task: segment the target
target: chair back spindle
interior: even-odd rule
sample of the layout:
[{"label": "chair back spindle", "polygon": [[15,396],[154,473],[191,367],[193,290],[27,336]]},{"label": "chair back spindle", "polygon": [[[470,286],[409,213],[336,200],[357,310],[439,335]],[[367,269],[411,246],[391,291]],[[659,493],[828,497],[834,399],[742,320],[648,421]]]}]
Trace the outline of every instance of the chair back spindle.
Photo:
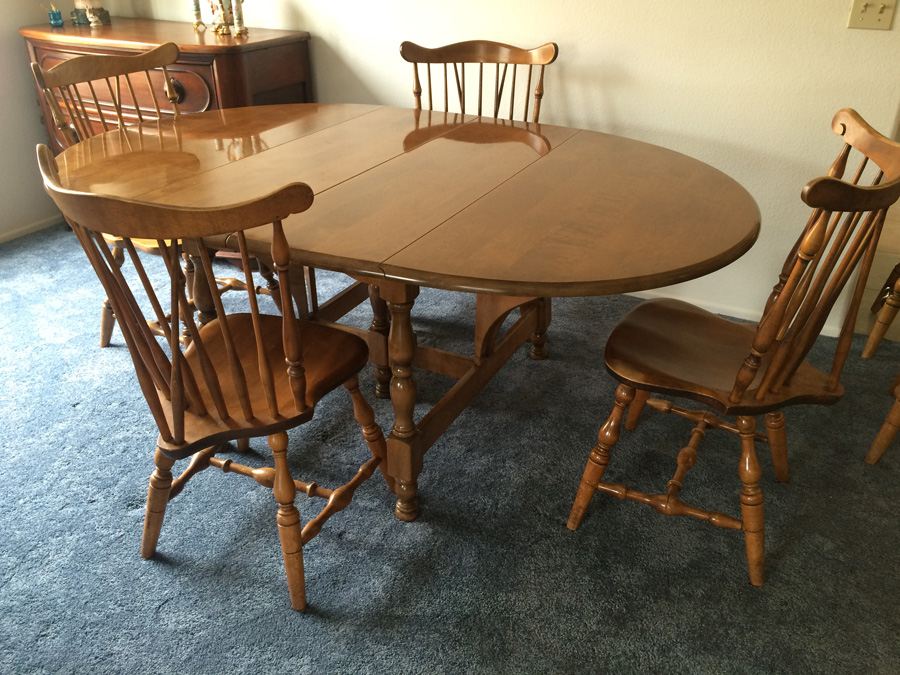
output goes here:
[{"label": "chair back spindle", "polygon": [[[198,437],[198,429],[222,425],[232,429],[276,425],[304,414],[308,407],[302,353],[302,334],[293,307],[286,240],[280,219],[305,210],[312,204],[312,191],[304,184],[292,184],[260,200],[222,209],[178,209],[66,190],[60,184],[54,159],[48,147],[39,145],[38,158],[46,189],[73,228],[108,296],[129,349],[142,390],[167,450],[187,452]],[[252,281],[252,258],[243,230],[268,224],[273,230],[272,256],[276,263],[284,316],[262,314]],[[232,292],[229,304],[223,303],[223,292],[215,281],[211,257],[202,237],[237,233],[242,273],[247,281],[246,301],[237,312],[238,301]],[[187,296],[185,276],[180,262],[185,251],[199,262],[216,310],[216,319],[198,327]],[[133,243],[134,238],[156,239],[165,271],[149,275]],[[136,274],[125,276],[102,232],[120,237],[133,263]],[[179,322],[183,320],[192,339],[187,347],[181,342]],[[161,326],[162,341],[153,334],[148,318]],[[149,279],[166,278],[166,288],[157,290]],[[277,356],[272,350],[273,342],[283,349]],[[290,383],[279,391],[278,381]],[[278,367],[286,376],[276,377]]]},{"label": "chair back spindle", "polygon": [[[831,390],[837,389],[850,346],[858,308],[888,209],[900,196],[900,145],[876,132],[854,111],[845,108],[835,115],[832,126],[845,142],[825,177],[811,181],[803,190],[802,198],[813,210],[800,236],[789,254],[768,300],[749,354],[739,369],[730,396],[731,403],[739,403],[756,382],[753,398],[759,401],[787,386],[813,346],[833,307],[855,271],[859,273],[834,354],[828,384]],[[843,180],[854,149],[862,156],[850,180]]]},{"label": "chair back spindle", "polygon": [[[530,50],[490,41],[477,40],[457,43],[436,48],[425,48],[411,42],[402,42],[400,49],[402,58],[413,65],[414,93],[416,109],[422,109],[422,74],[427,84],[427,109],[449,112],[473,113],[500,119],[508,109],[508,119],[538,123],[544,90],[544,69],[558,57],[558,46],[552,42]],[[467,65],[477,66],[476,84],[467,87],[466,78]],[[519,115],[516,109],[517,79],[520,92]],[[435,96],[435,79],[439,80],[437,93],[442,93],[442,100]],[[469,107],[469,99],[474,99],[474,107]],[[535,86],[532,94],[532,81]]]}]

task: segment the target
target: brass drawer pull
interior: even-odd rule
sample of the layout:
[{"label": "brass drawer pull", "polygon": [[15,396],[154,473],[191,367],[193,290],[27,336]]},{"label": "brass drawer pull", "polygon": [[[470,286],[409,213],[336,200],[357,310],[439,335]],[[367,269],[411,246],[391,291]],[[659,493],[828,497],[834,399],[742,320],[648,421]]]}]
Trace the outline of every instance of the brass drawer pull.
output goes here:
[{"label": "brass drawer pull", "polygon": [[174,92],[176,96],[175,101],[176,104],[181,104],[184,100],[186,96],[186,90],[183,84],[176,78],[170,77],[171,87]]}]

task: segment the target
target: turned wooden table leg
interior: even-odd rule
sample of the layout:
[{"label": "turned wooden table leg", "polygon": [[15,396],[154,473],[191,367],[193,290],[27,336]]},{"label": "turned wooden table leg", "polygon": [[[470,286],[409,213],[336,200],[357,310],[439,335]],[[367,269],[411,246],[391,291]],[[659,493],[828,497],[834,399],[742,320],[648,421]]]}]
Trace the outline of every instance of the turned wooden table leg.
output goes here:
[{"label": "turned wooden table leg", "polygon": [[573,530],[577,529],[583,519],[588,506],[608,465],[610,450],[619,439],[621,423],[625,411],[635,394],[635,390],[627,385],[619,384],[615,392],[615,404],[609,417],[599,430],[597,443],[590,453],[567,522],[568,529]]},{"label": "turned wooden table leg", "polygon": [[413,378],[412,363],[415,352],[415,337],[412,326],[410,313],[418,292],[418,287],[392,283],[381,286],[381,295],[387,302],[391,317],[389,336],[389,359],[392,375],[390,391],[395,420],[387,442],[388,472],[394,480],[394,488],[397,499],[395,516],[402,521],[413,521],[418,515],[417,478],[421,470],[422,458],[417,443],[417,431],[414,419],[414,410],[416,399],[416,385]]},{"label": "turned wooden table leg", "polygon": [[260,275],[264,278],[270,296],[279,312],[281,311],[281,301],[278,282],[272,269],[261,259],[257,256],[257,264]]},{"label": "turned wooden table leg", "polygon": [[547,331],[551,322],[552,314],[551,298],[538,298],[538,324],[534,333],[531,338],[531,346],[528,353],[529,357],[534,360],[543,360],[548,357],[547,342]]},{"label": "turned wooden table leg", "polygon": [[193,261],[187,252],[182,251],[183,269],[185,280],[185,290],[188,306],[182,307],[181,328],[181,340],[183,346],[187,346],[193,338],[189,328],[188,314],[192,316],[196,310],[193,299],[195,270]]},{"label": "turned wooden table leg", "polygon": [[150,559],[155,553],[158,540],[163,522],[173,480],[173,476],[171,470],[174,464],[174,460],[165,455],[161,449],[157,448],[154,455],[155,469],[150,477],[146,504],[145,515],[141,547],[141,557]]},{"label": "turned wooden table leg", "polygon": [[762,474],[755,450],[756,419],[751,416],[738,416],[737,421],[741,443],[741,454],[738,473],[742,484],[740,500],[749,579],[753,586],[762,586],[764,579],[764,517],[763,494],[759,482]]},{"label": "turned wooden table leg", "polygon": [[[386,341],[389,335],[390,325],[389,314],[386,301],[381,297],[379,287],[373,284],[369,284],[369,298],[373,313],[373,318],[369,330],[383,336]],[[375,364],[374,371],[376,381],[375,390],[375,397],[383,399],[390,399],[391,367]]]},{"label": "turned wooden table leg", "polygon": [[[195,307],[197,311],[199,324],[202,325],[207,323],[216,317],[216,312],[208,279],[203,265],[199,258],[192,253],[190,256],[193,264],[193,290],[192,295]],[[216,280],[211,280],[213,284]]]},{"label": "turned wooden table leg", "polygon": [[195,267],[194,262],[191,257],[187,252],[182,252],[182,258],[184,262],[185,288],[186,296],[189,304],[193,304],[194,282],[194,277]]}]

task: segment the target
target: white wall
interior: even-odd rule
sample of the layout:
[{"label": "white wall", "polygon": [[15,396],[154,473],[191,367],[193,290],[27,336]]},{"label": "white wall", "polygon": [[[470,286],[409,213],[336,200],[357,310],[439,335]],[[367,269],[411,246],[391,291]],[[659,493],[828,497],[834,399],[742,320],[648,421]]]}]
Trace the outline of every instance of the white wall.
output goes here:
[{"label": "white wall", "polygon": [[0,29],[0,133],[0,226],[0,242],[10,239],[60,221],[61,218],[42,188],[36,162],[34,148],[38,142],[47,143],[47,136],[41,124],[32,77],[28,65],[24,40],[17,32],[19,26],[46,22],[47,16],[36,0],[10,0],[3,3],[3,20]]},{"label": "white wall", "polygon": [[[849,0],[752,0],[697,0],[626,2],[619,0],[459,0],[439,3],[422,0],[246,0],[245,14],[247,25],[308,30],[312,35],[312,59],[318,97],[322,102],[351,101],[412,105],[410,68],[398,58],[398,43],[407,38],[429,46],[477,37],[533,46],[552,39],[560,45],[560,58],[549,70],[541,121],[612,132],[660,144],[695,156],[731,174],[756,197],[762,213],[763,231],[754,249],[735,264],[713,275],[666,291],[730,313],[755,317],[806,212],[798,197],[803,183],[826,169],[840,145],[830,130],[831,115],[842,106],[854,107],[877,128],[890,133],[900,126],[898,72],[900,61],[900,26],[891,31],[847,30]],[[188,0],[108,0],[106,7],[118,13],[189,21],[191,13]]]}]

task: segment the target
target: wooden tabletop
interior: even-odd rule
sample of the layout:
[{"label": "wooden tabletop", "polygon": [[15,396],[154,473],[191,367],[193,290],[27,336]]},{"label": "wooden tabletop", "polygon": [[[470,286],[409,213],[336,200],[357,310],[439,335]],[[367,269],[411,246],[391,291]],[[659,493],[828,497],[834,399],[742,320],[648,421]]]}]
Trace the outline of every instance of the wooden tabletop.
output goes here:
[{"label": "wooden tabletop", "polygon": [[[29,39],[65,45],[89,44],[93,47],[106,47],[144,51],[170,41],[178,44],[181,52],[191,53],[251,51],[270,47],[280,43],[308,40],[310,35],[304,31],[292,31],[258,28],[249,29],[247,35],[237,38],[219,35],[209,29],[203,32],[196,32],[191,22],[178,22],[122,17],[111,17],[111,25],[95,27],[73,25],[68,20],[64,26],[56,28],[45,24],[23,27],[18,30],[22,36]],[[190,16],[190,8],[185,1],[184,7],[185,17]]]},{"label": "wooden tabletop", "polygon": [[[755,201],[737,182],[718,170],[680,153],[618,136],[547,125],[530,125],[387,107],[347,104],[303,104],[236,109],[182,116],[180,120],[103,134],[67,150],[59,157],[62,183],[70,188],[180,206],[207,207],[233,204],[266,194],[292,181],[308,182],[317,196],[311,209],[284,222],[295,259],[319,267],[395,279],[439,288],[540,296],[597,295],[654,288],[702,276],[732,262],[750,248],[758,235],[760,215]],[[268,242],[249,233],[250,246],[262,250]]]}]

